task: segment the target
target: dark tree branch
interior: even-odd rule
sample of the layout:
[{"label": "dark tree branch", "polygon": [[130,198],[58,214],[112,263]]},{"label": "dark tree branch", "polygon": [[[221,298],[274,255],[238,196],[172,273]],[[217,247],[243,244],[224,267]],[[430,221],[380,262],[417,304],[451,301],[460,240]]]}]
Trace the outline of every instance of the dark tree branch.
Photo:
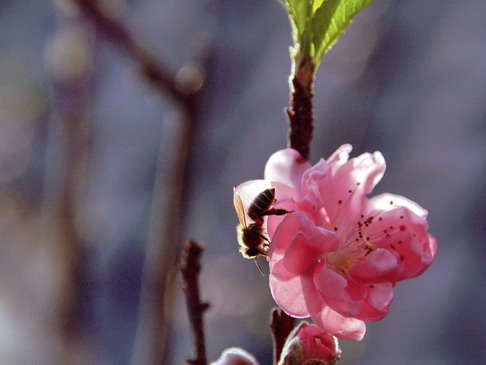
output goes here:
[{"label": "dark tree branch", "polygon": [[[189,174],[189,158],[193,153],[195,128],[202,78],[198,70],[183,68],[175,76],[164,63],[154,58],[133,36],[129,28],[118,18],[114,17],[102,7],[102,2],[95,0],[71,0],[99,30],[100,34],[112,41],[121,51],[126,53],[139,67],[143,76],[165,97],[170,97],[176,104],[182,114],[173,149],[169,151],[161,146],[159,154],[152,201],[152,213],[147,251],[143,271],[139,322],[132,362],[133,364],[162,365],[167,363],[168,351],[170,316],[172,312],[178,252],[181,240],[181,218],[187,194],[187,178]],[[169,174],[162,166],[162,160],[171,162]],[[169,159],[166,153],[170,153]]]},{"label": "dark tree branch", "polygon": [[[168,151],[161,146],[159,154],[152,203],[152,213],[149,238],[143,272],[139,324],[132,361],[133,364],[161,365],[167,364],[170,316],[175,288],[174,283],[181,232],[181,218],[187,189],[188,161],[192,150],[200,88],[202,84],[202,77],[195,69],[182,75],[185,83],[176,82],[177,78],[164,63],[156,59],[133,36],[129,28],[118,18],[114,17],[102,7],[102,2],[95,0],[71,0],[96,27],[101,35],[110,40],[123,52],[127,54],[139,67],[143,76],[165,97],[170,97],[176,104],[182,114],[174,147],[170,152],[170,158],[166,158]],[[170,173],[160,165],[167,160],[171,162]]]},{"label": "dark tree branch", "polygon": [[196,351],[196,359],[186,361],[190,364],[197,365],[207,365],[207,360],[205,348],[205,340],[203,324],[203,312],[208,309],[209,304],[205,302],[201,302],[199,291],[199,286],[198,281],[200,269],[200,256],[203,250],[202,246],[194,241],[188,241],[184,247],[182,255],[181,266],[181,270],[183,281],[183,286],[185,294],[189,318],[192,326],[194,344]]},{"label": "dark tree branch", "polygon": [[139,326],[132,364],[160,365],[167,364],[169,335],[168,337],[170,317],[172,311],[175,285],[177,258],[181,240],[181,220],[185,198],[187,194],[187,179],[189,169],[188,162],[194,134],[194,126],[196,119],[196,102],[186,105],[175,145],[168,159],[171,163],[171,170],[170,174],[161,165],[165,158],[166,150],[161,144],[152,201],[152,213],[150,234],[143,271]]},{"label": "dark tree branch", "polygon": [[289,316],[279,308],[273,308],[271,312],[271,316],[270,327],[272,332],[273,340],[273,363],[276,365],[278,362],[283,349],[283,347],[288,336],[294,327],[294,318]]},{"label": "dark tree branch", "polygon": [[301,62],[291,80],[290,104],[286,111],[289,118],[289,147],[299,151],[303,158],[308,160],[310,153],[310,145],[313,135],[313,108],[312,104],[314,73],[314,65],[311,59],[305,58]]},{"label": "dark tree branch", "polygon": [[144,76],[160,91],[165,95],[170,95],[173,99],[179,103],[184,104],[188,102],[188,95],[177,88],[174,81],[174,77],[168,69],[160,60],[156,60],[144,47],[142,47],[140,42],[136,41],[127,26],[119,19],[114,17],[101,7],[101,3],[97,0],[71,0],[77,5],[87,18],[91,20],[98,29],[101,34],[112,40],[115,45],[121,50],[129,55],[139,66]]}]

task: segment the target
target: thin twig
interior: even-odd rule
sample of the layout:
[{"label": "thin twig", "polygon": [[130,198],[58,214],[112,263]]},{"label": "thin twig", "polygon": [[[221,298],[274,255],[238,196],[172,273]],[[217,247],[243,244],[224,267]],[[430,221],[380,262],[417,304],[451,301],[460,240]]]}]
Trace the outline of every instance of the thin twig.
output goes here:
[{"label": "thin twig", "polygon": [[190,80],[186,88],[176,85],[176,77],[163,62],[154,58],[133,36],[129,28],[118,18],[114,17],[102,7],[101,1],[93,0],[72,0],[95,25],[101,34],[112,41],[120,50],[124,52],[140,67],[142,75],[165,97],[170,96],[182,112],[179,131],[174,148],[170,153],[171,169],[169,174],[160,166],[166,159],[167,151],[161,146],[159,154],[152,203],[152,213],[149,238],[143,271],[139,322],[132,360],[132,364],[162,365],[167,363],[169,335],[169,321],[173,304],[176,259],[181,240],[181,217],[187,191],[187,178],[189,174],[188,161],[193,149],[193,141],[199,97],[199,88],[192,88]]},{"label": "thin twig", "polygon": [[175,76],[164,63],[156,59],[135,39],[127,26],[118,18],[114,17],[102,7],[100,1],[92,0],[72,0],[95,25],[101,34],[112,41],[119,49],[127,54],[140,68],[143,76],[165,97],[169,96],[181,110],[182,114],[178,136],[171,157],[171,173],[167,179],[167,170],[160,166],[165,159],[167,152],[161,145],[153,193],[151,224],[146,256],[143,271],[139,322],[132,361],[133,364],[159,365],[167,363],[169,322],[173,299],[176,259],[181,240],[181,219],[184,202],[187,191],[188,161],[191,154],[196,119],[199,88],[194,89],[189,85],[186,89],[176,86]]},{"label": "thin twig", "polygon": [[190,364],[197,365],[207,365],[207,360],[205,346],[205,340],[203,324],[203,312],[209,308],[209,304],[205,302],[201,302],[199,291],[199,287],[198,280],[201,267],[199,262],[203,247],[196,242],[191,240],[186,243],[183,250],[181,262],[181,270],[183,281],[183,286],[185,294],[188,313],[193,333],[194,344],[196,351],[196,359],[186,361]]},{"label": "thin twig", "polygon": [[310,153],[310,145],[313,135],[313,108],[312,104],[313,90],[312,92],[314,77],[314,64],[310,58],[303,58],[295,73],[291,78],[291,83],[290,104],[286,111],[289,118],[289,146],[299,152],[304,159],[308,160]]},{"label": "thin twig", "polygon": [[187,103],[187,95],[176,87],[174,82],[174,78],[168,67],[160,60],[156,60],[139,42],[135,40],[130,30],[119,18],[115,18],[102,7],[100,1],[96,0],[71,0],[77,4],[86,17],[92,21],[103,35],[111,39],[116,46],[122,51],[127,53],[140,67],[143,75],[157,88],[164,93],[165,97],[168,94],[180,103]]},{"label": "thin twig", "polygon": [[273,339],[273,362],[275,365],[278,363],[283,347],[288,336],[294,327],[294,318],[289,316],[279,308],[273,308],[271,312],[270,328],[271,328]]},{"label": "thin twig", "polygon": [[160,146],[159,161],[153,193],[151,228],[142,277],[142,285],[139,324],[132,364],[162,365],[167,363],[169,338],[168,334],[170,317],[172,311],[175,286],[175,267],[181,240],[181,221],[183,206],[187,192],[188,161],[190,154],[191,142],[194,136],[195,112],[195,104],[185,110],[185,116],[172,154],[169,158],[171,162],[171,172],[167,182],[167,169],[163,169],[160,165],[164,158],[164,146]]}]

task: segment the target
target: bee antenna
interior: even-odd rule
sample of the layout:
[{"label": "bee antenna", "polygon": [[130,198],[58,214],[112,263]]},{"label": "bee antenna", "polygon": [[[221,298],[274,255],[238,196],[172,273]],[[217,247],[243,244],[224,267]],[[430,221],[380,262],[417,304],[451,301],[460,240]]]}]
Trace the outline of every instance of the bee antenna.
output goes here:
[{"label": "bee antenna", "polygon": [[266,276],[265,275],[260,266],[258,262],[257,257],[256,258],[255,256],[254,261],[262,276]]}]

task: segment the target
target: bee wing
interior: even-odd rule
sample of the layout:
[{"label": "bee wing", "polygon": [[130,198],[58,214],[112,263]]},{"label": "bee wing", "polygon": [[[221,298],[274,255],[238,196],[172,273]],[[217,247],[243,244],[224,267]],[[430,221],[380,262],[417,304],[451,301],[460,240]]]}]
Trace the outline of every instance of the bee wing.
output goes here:
[{"label": "bee wing", "polygon": [[243,203],[240,194],[236,192],[236,190],[234,187],[234,205],[238,218],[239,221],[242,226],[246,228],[247,227],[245,213]]}]

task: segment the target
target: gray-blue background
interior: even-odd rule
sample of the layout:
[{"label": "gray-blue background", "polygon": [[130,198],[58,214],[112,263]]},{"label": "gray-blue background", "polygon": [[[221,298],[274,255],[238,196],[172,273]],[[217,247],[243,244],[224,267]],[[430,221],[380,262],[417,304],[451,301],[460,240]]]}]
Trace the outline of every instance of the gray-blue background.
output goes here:
[{"label": "gray-blue background", "polygon": [[[486,172],[486,2],[474,0],[455,1],[431,0],[378,0],[361,14],[322,63],[315,87],[316,130],[311,153],[312,162],[329,155],[342,143],[352,143],[355,154],[378,150],[386,157],[387,173],[375,191],[401,194],[429,209],[430,232],[436,236],[440,245],[435,263],[421,278],[398,284],[389,315],[380,322],[370,324],[363,342],[342,341],[343,365],[480,364],[486,357],[486,268],[485,180]],[[91,123],[90,166],[80,189],[79,220],[85,229],[88,253],[83,261],[86,274],[82,292],[84,323],[92,348],[91,363],[128,365],[134,342],[139,300],[140,276],[147,237],[151,194],[159,145],[171,149],[177,114],[169,101],[163,99],[140,78],[133,63],[102,38],[96,40],[93,55],[85,56],[82,40],[94,36],[72,26],[70,16],[57,16],[53,2],[30,0],[1,0],[0,4],[0,248],[0,364],[52,364],[52,355],[59,345],[50,326],[57,271],[42,218],[42,204],[49,195],[49,170],[56,167],[55,146],[47,145],[56,115],[53,97],[54,79],[76,71],[76,65],[86,57],[94,80],[87,103]],[[288,87],[290,31],[286,15],[275,0],[227,1],[149,0],[109,1],[151,51],[175,70],[186,64],[202,46],[210,50],[200,123],[194,142],[197,152],[191,159],[190,204],[184,215],[185,239],[190,237],[208,244],[203,260],[202,296],[213,304],[205,319],[209,358],[214,361],[225,347],[240,345],[255,354],[262,364],[270,364],[271,346],[267,323],[272,302],[267,283],[251,261],[243,260],[237,250],[234,228],[237,222],[232,205],[232,187],[244,181],[261,177],[267,156],[286,145],[286,121],[282,110],[288,101]],[[173,317],[171,364],[181,364],[192,352],[184,303],[179,297]],[[171,161],[163,161],[166,174],[171,174]],[[61,9],[64,1],[54,1]]]}]

